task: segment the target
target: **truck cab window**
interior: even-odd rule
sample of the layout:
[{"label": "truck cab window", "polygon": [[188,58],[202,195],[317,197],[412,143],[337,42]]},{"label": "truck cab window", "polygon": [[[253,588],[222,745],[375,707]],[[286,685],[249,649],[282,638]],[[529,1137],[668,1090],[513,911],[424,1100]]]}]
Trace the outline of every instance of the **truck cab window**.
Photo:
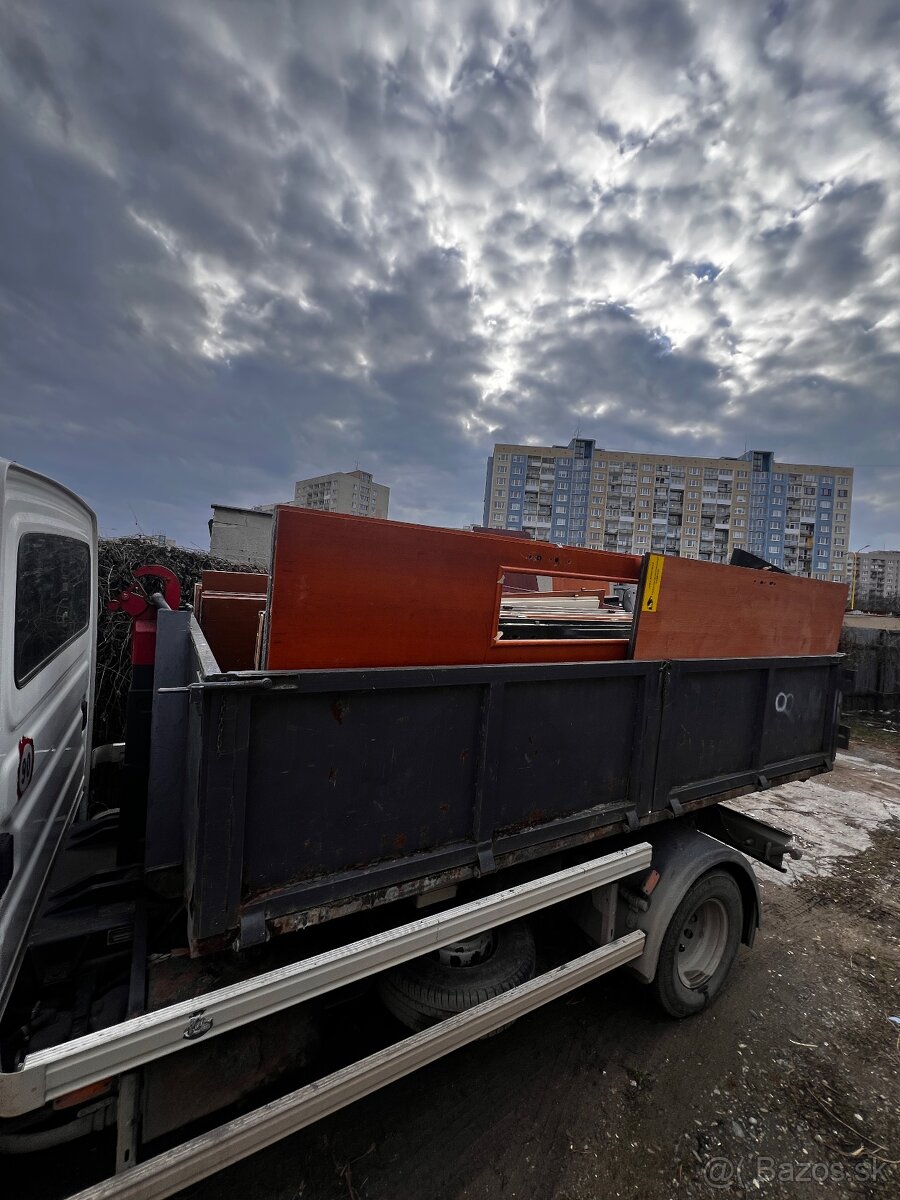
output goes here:
[{"label": "truck cab window", "polygon": [[44,665],[87,626],[90,612],[90,548],[86,543],[63,535],[44,533],[27,533],[19,540],[16,588],[14,669],[16,687],[22,687]]}]

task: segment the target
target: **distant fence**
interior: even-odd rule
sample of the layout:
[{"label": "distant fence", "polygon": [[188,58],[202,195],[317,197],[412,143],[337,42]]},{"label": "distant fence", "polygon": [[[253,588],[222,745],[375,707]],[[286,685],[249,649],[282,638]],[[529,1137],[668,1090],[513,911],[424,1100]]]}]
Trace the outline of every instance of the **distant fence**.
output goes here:
[{"label": "distant fence", "polygon": [[858,709],[900,706],[900,629],[862,628],[844,626],[839,648],[847,657],[847,667],[855,672],[855,680],[851,692],[845,696],[845,708]]}]

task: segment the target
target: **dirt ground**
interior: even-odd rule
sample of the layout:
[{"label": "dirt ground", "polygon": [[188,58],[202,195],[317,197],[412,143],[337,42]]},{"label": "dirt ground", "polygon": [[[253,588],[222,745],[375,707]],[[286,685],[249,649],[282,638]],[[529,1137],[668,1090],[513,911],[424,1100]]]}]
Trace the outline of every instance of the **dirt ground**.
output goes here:
[{"label": "dirt ground", "polygon": [[744,808],[796,832],[805,856],[786,877],[760,866],[765,920],[753,951],[742,949],[729,989],[706,1014],[678,1023],[659,1016],[641,987],[620,971],[532,1014],[492,1039],[476,1043],[181,1195],[197,1200],[236,1195],[245,1200],[401,1200],[659,1198],[758,1194],[776,1198],[815,1196],[900,1197],[900,1028],[888,1019],[900,1015],[900,734],[869,716],[849,754],[840,756],[834,774],[747,798]]}]

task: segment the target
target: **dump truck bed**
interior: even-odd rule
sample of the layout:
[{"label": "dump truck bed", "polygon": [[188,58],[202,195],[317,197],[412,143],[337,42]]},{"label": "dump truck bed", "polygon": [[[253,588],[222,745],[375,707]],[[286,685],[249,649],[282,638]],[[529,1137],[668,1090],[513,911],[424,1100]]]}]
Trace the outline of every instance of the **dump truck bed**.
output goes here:
[{"label": "dump truck bed", "polygon": [[189,613],[160,613],[148,823],[148,870],[183,865],[191,950],[200,954],[236,940],[242,946],[347,912],[440,888],[523,861],[681,814],[687,809],[833,767],[843,656],[562,663],[220,673],[199,626]]}]

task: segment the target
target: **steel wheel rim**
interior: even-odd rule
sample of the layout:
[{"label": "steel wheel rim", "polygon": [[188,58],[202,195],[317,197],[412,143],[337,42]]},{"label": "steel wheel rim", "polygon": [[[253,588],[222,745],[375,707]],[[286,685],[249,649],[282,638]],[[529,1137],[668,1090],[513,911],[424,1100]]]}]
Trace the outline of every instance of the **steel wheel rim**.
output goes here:
[{"label": "steel wheel rim", "polygon": [[726,908],[719,899],[710,898],[701,902],[685,920],[680,931],[676,960],[678,978],[684,987],[695,990],[705,985],[711,980],[722,960],[728,940],[729,920]]},{"label": "steel wheel rim", "polygon": [[448,946],[438,949],[435,953],[437,960],[446,966],[458,968],[465,968],[485,962],[492,956],[495,948],[495,942],[493,930],[488,930],[468,938],[462,939]]}]

